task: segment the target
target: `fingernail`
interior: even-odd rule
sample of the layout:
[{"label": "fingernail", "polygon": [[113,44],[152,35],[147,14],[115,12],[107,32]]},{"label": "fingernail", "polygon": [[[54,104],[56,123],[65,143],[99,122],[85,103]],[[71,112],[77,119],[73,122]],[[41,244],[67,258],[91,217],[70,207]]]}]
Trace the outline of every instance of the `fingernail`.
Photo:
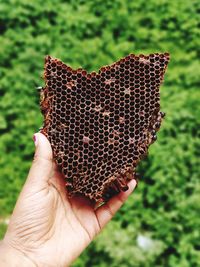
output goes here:
[{"label": "fingernail", "polygon": [[33,140],[36,147],[37,144],[37,138],[35,134],[33,136]]},{"label": "fingernail", "polygon": [[137,183],[135,179],[132,180],[128,183],[130,184],[128,184],[131,191],[135,188],[137,187]]}]

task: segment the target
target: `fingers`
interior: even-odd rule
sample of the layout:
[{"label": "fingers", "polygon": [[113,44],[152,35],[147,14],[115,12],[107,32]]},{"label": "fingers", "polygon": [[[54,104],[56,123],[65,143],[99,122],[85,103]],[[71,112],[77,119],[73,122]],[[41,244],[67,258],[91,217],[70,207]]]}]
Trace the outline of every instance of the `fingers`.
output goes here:
[{"label": "fingers", "polygon": [[111,220],[114,215],[127,199],[128,197],[132,192],[136,186],[136,182],[135,180],[131,180],[128,185],[129,187],[129,188],[126,192],[122,192],[115,196],[111,199],[104,205],[100,207],[96,210],[96,214],[99,225],[101,229]]},{"label": "fingers", "polygon": [[48,181],[51,175],[52,170],[53,166],[52,151],[50,143],[44,135],[40,133],[36,133],[34,136],[35,148],[36,146],[34,158],[27,180],[27,182],[35,183],[46,182]]}]

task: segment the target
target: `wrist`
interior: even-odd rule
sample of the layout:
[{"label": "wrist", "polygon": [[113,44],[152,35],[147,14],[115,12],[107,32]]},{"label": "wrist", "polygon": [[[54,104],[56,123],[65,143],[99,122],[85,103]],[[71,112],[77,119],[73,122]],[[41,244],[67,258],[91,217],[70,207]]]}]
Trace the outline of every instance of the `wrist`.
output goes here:
[{"label": "wrist", "polygon": [[17,249],[13,248],[8,245],[3,242],[5,241],[0,241],[0,266],[9,267],[34,267],[36,266],[31,259],[29,259],[27,255],[24,254],[24,253]]}]

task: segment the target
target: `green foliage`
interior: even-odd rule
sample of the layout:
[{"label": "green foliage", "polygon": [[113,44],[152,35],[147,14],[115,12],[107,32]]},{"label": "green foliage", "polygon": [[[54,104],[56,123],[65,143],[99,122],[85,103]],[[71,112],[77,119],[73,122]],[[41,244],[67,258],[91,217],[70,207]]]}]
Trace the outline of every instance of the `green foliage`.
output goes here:
[{"label": "green foliage", "polygon": [[0,239],[3,238],[4,235],[6,230],[6,224],[2,223],[0,223]]},{"label": "green foliage", "polygon": [[[0,170],[0,217],[11,213],[19,192],[26,177],[33,153],[32,135],[40,127],[42,120],[38,103],[38,96],[34,86],[43,84],[42,76],[44,55],[48,54],[61,59],[74,67],[82,66],[88,70],[96,70],[102,65],[108,64],[129,53],[143,53],[169,51],[171,55],[171,60],[161,92],[161,102],[162,108],[167,114],[166,118],[158,135],[158,141],[150,148],[149,157],[139,167],[142,178],[138,188],[102,234],[88,248],[74,264],[74,267],[91,266],[134,267],[163,266],[192,267],[199,266],[200,260],[200,223],[199,219],[200,209],[200,186],[199,182],[200,170],[200,112],[199,69],[200,42],[198,24],[200,5],[199,1],[143,0],[134,1],[124,0],[67,0],[37,0],[33,1],[25,0],[5,0],[0,3],[0,127]],[[138,245],[137,240],[139,234],[149,237],[154,241],[154,247],[147,251],[143,251]],[[0,229],[1,235],[6,230],[4,225]]]}]

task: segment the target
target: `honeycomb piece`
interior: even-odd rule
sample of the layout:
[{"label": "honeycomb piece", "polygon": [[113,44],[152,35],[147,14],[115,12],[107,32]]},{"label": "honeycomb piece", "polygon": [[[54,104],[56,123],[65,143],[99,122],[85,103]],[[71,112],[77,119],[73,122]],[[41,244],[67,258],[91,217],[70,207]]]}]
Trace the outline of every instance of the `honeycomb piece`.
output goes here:
[{"label": "honeycomb piece", "polygon": [[108,66],[102,67],[98,73],[94,72],[89,73],[81,68],[74,70],[61,61],[46,55],[44,76],[45,80],[45,86],[41,91],[41,98],[40,102],[41,110],[44,116],[44,124],[41,131],[50,141],[56,163],[60,168],[65,178],[69,198],[79,193],[99,202],[105,202],[118,192],[128,190],[127,183],[132,179],[136,179],[136,166],[147,154],[148,147],[156,140],[156,132],[159,130],[164,113],[160,111],[160,99],[159,90],[169,59],[169,53],[156,53],[147,55],[138,55],[131,54]]}]

